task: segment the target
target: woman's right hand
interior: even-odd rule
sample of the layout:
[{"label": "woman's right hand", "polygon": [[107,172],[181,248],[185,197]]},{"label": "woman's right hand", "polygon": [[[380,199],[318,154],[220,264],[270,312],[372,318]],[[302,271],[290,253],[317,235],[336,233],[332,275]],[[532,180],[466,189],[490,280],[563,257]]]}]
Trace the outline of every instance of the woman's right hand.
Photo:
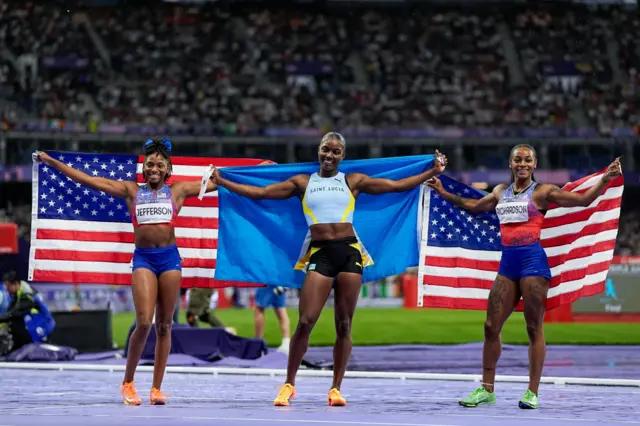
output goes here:
[{"label": "woman's right hand", "polygon": [[221,183],[220,182],[220,174],[218,168],[214,166],[212,174],[210,178],[211,181],[217,184]]},{"label": "woman's right hand", "polygon": [[442,183],[440,179],[436,177],[433,177],[425,182],[427,185],[438,193],[441,194],[444,192],[444,188]]}]

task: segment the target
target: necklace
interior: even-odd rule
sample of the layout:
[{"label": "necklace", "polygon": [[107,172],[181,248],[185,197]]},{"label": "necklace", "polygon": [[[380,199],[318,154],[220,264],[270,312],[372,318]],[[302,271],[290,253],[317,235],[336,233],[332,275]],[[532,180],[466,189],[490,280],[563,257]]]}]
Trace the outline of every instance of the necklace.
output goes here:
[{"label": "necklace", "polygon": [[522,190],[518,191],[515,190],[515,184],[514,182],[514,187],[512,189],[514,195],[519,195],[529,189],[530,186],[533,185],[534,182],[532,181],[527,187]]}]

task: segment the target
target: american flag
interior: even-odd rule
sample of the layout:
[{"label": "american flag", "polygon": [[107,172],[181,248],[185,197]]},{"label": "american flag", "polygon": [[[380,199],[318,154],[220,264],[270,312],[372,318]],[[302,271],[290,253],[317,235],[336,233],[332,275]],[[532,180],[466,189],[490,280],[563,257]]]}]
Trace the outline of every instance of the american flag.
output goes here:
[{"label": "american flag", "polygon": [[[123,199],[119,199],[76,183],[48,165],[34,162],[32,196],[32,222],[29,279],[35,282],[130,285],[131,273],[131,261],[134,249],[134,237],[130,214]],[[183,262],[182,287],[222,287],[232,284],[214,280],[216,263],[218,228],[218,193],[213,191],[200,200],[196,197],[186,199],[175,224],[176,239]],[[144,156],[56,152],[47,152],[53,157],[89,175],[117,180],[133,180],[143,184],[142,165]],[[211,164],[221,167],[256,165],[265,160],[251,159],[172,157],[173,173],[168,183],[178,180],[200,181],[207,167]]]},{"label": "american flag", "polygon": [[[501,239],[499,223],[496,214],[471,214],[449,203],[428,187],[424,197],[424,209],[418,278],[418,305],[428,307],[486,310],[489,291],[497,274],[501,253]],[[603,291],[609,267],[612,260],[617,235],[624,181],[622,176],[611,181],[603,194],[587,207],[562,208],[552,204],[546,213],[541,236],[541,243],[547,254],[552,276],[546,309],[551,309]],[[466,198],[482,198],[486,193],[443,176],[441,180],[446,190]],[[582,193],[595,184],[603,176],[601,172],[564,185],[563,190]],[[516,310],[523,310],[521,301]]]}]

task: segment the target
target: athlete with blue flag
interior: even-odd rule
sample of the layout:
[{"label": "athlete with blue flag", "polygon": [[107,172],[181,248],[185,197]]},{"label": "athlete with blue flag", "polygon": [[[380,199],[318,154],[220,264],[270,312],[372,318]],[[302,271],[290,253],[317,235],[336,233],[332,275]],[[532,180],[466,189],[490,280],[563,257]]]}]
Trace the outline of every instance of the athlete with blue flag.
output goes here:
[{"label": "athlete with blue flag", "polygon": [[274,401],[275,406],[289,406],[289,400],[295,397],[295,379],[298,368],[308,347],[309,337],[334,286],[336,338],[334,349],[334,367],[333,382],[328,395],[328,404],[332,406],[343,406],[347,403],[339,391],[351,352],[351,325],[362,283],[363,269],[374,262],[353,227],[353,219],[356,200],[359,194],[381,194],[411,190],[444,171],[447,159],[437,152],[431,168],[418,174],[397,180],[371,177],[361,173],[350,173],[346,175],[338,170],[340,163],[345,157],[346,144],[342,134],[330,132],[323,136],[318,151],[320,170],[311,174],[297,174],[284,181],[263,187],[239,183],[223,178],[216,168],[212,175],[219,187],[252,199],[284,200],[296,196],[301,199],[302,207],[309,231],[296,268],[306,272],[300,295],[298,324],[291,341],[286,380]]}]

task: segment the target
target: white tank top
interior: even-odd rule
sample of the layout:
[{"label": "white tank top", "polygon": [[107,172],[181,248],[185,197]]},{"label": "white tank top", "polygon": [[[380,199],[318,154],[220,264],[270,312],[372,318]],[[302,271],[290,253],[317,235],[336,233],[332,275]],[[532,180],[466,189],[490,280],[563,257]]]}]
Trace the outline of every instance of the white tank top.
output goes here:
[{"label": "white tank top", "polygon": [[317,173],[312,174],[302,200],[303,211],[308,225],[328,223],[352,223],[355,204],[355,199],[346,181],[346,176],[340,171],[336,176],[325,178],[320,177]]}]

